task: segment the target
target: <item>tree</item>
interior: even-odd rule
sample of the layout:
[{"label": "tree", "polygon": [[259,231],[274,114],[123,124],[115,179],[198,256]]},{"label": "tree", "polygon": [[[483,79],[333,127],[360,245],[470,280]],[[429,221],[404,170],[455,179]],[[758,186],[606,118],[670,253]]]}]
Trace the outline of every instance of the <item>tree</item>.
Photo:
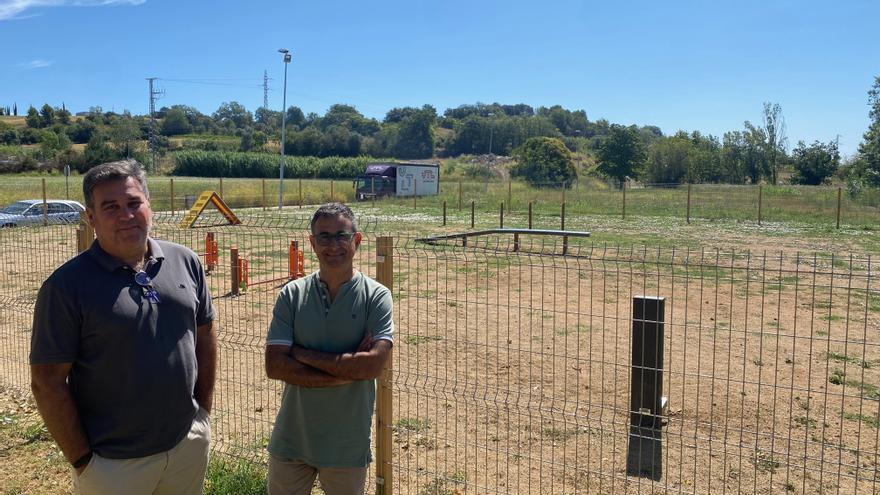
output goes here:
[{"label": "tree", "polygon": [[16,116],[18,115],[17,104],[18,103],[14,103],[13,108],[13,115]]},{"label": "tree", "polygon": [[765,101],[763,109],[763,127],[767,137],[766,146],[767,147],[766,154],[769,174],[770,184],[777,184],[780,158],[785,156],[786,139],[784,118],[782,114],[781,106],[777,103],[773,104]]},{"label": "tree", "polygon": [[558,187],[566,183],[570,184],[577,176],[571,152],[567,149],[562,141],[556,138],[542,137],[535,137],[527,140],[512,153],[518,162],[511,170],[512,175],[522,177],[533,186],[545,186]]},{"label": "tree", "polygon": [[121,117],[112,117],[111,127],[109,131],[109,138],[120,155],[124,157],[130,157],[134,151],[135,143],[143,137],[140,129],[132,117],[128,115]]},{"label": "tree", "polygon": [[646,155],[643,143],[638,130],[634,125],[628,127],[616,124],[611,124],[609,136],[602,141],[597,153],[598,161],[598,171],[618,181],[622,184],[627,177],[635,176],[645,160]]},{"label": "tree", "polygon": [[176,135],[187,134],[192,131],[192,126],[183,109],[177,108],[171,108],[165,112],[160,134],[167,136],[172,136]]},{"label": "tree", "polygon": [[839,166],[840,158],[836,142],[822,143],[816,140],[812,145],[808,146],[801,140],[793,151],[795,173],[792,178],[792,183],[810,185],[820,185],[835,173]]},{"label": "tree", "polygon": [[393,156],[397,158],[431,158],[434,154],[434,132],[433,127],[436,120],[436,111],[431,105],[424,105],[422,109],[411,112],[401,120],[393,152]]},{"label": "tree", "polygon": [[108,146],[106,139],[101,133],[95,132],[90,139],[84,150],[84,165],[83,169],[77,169],[81,173],[87,171],[91,166],[115,160],[119,157],[116,152]]},{"label": "tree", "polygon": [[28,127],[35,129],[44,127],[44,122],[37,109],[33,106],[29,106],[26,118],[25,120]]},{"label": "tree", "polygon": [[241,129],[252,126],[253,122],[253,117],[249,111],[242,105],[237,102],[233,101],[231,102],[224,102],[213,115],[213,119],[217,122],[224,125],[231,126],[234,128]]},{"label": "tree", "polygon": [[877,76],[871,89],[868,93],[870,110],[869,111],[869,116],[872,122],[863,137],[863,141],[859,147],[859,165],[861,169],[861,173],[867,183],[875,186],[880,187],[880,76]]},{"label": "tree", "polygon": [[47,103],[42,106],[40,111],[40,115],[42,120],[42,127],[48,127],[52,126],[55,122],[55,110]]},{"label": "tree", "polygon": [[65,125],[69,125],[71,122],[71,114],[67,109],[62,108],[56,112],[56,119],[59,124]]}]

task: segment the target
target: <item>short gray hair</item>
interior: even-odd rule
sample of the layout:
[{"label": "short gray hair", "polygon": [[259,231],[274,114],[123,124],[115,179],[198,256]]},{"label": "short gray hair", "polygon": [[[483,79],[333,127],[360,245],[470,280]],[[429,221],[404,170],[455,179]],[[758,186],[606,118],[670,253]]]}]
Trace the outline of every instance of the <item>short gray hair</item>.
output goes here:
[{"label": "short gray hair", "polygon": [[85,175],[83,179],[83,193],[86,205],[93,208],[93,192],[95,187],[100,184],[111,181],[124,180],[132,178],[139,183],[146,197],[149,198],[149,193],[147,185],[146,176],[143,168],[140,163],[133,159],[119,160],[121,161],[108,162],[98,165],[90,169]]},{"label": "short gray hair", "polygon": [[347,205],[337,202],[332,202],[323,205],[318,208],[313,215],[310,224],[310,230],[314,235],[314,227],[319,218],[330,217],[334,218],[340,216],[347,219],[352,223],[353,232],[358,232],[357,221],[353,212]]}]

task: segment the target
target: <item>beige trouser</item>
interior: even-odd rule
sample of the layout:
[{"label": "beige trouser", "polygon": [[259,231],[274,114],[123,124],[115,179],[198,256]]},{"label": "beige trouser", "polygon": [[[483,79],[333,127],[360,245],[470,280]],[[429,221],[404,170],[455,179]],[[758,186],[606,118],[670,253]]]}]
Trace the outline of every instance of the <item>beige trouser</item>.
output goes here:
[{"label": "beige trouser", "polygon": [[268,495],[309,495],[317,476],[322,489],[326,495],[363,495],[365,487],[365,483],[368,467],[354,468],[315,468],[301,461],[281,459],[270,454],[268,469]]},{"label": "beige trouser", "polygon": [[204,487],[204,479],[207,465],[210,437],[210,427],[207,413],[200,407],[188,435],[169,451],[141,458],[127,459],[107,459],[94,454],[81,476],[73,475],[75,491],[80,495],[202,495]]}]

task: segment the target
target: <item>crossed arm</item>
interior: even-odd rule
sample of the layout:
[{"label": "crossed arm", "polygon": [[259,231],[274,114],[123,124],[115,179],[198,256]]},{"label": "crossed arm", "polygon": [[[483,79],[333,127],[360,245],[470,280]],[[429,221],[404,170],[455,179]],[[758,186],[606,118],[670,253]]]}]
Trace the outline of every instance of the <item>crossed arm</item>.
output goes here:
[{"label": "crossed arm", "polygon": [[354,352],[340,353],[333,353],[310,350],[297,345],[268,345],[266,351],[266,371],[269,378],[282,380],[291,384],[306,387],[322,387],[340,385],[359,380],[375,379],[379,376],[392,348],[391,342],[387,340],[374,340],[367,334]]}]

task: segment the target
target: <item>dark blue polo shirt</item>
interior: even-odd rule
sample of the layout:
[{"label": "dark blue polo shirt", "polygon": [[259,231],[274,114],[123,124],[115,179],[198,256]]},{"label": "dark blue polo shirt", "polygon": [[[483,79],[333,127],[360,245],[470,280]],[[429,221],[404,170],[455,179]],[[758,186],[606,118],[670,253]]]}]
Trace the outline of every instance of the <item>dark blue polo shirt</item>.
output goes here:
[{"label": "dark blue polo shirt", "polygon": [[136,283],[134,270],[104,251],[96,240],[90,248],[59,267],[41,286],[35,306],[30,359],[31,364],[73,363],[68,381],[91,447],[100,456],[110,458],[138,458],[169,450],[187,435],[198,407],[193,395],[197,372],[195,351],[196,327],[212,321],[214,314],[203,270],[198,258],[191,250],[173,243],[148,239],[150,254],[144,268],[159,296],[159,303],[150,301],[144,288]]}]

